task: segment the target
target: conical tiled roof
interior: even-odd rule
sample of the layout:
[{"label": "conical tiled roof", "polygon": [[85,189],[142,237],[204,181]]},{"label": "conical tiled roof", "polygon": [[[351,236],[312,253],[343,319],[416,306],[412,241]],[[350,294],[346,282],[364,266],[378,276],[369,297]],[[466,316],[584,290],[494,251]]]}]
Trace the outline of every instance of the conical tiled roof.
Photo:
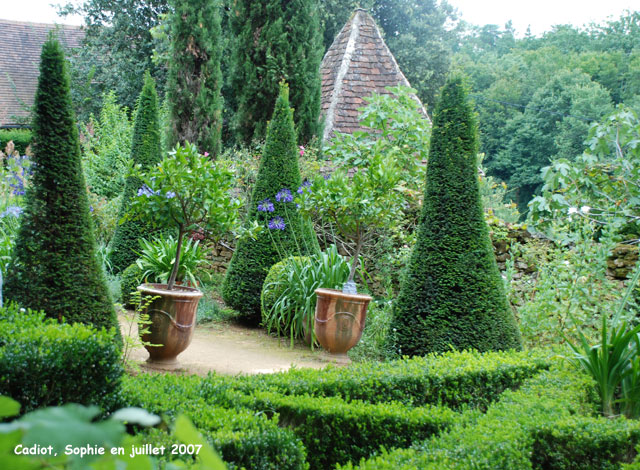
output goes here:
[{"label": "conical tiled roof", "polygon": [[[323,138],[326,142],[336,132],[351,133],[362,128],[358,123],[359,109],[367,104],[363,99],[375,92],[379,94],[390,93],[384,88],[399,85],[410,86],[384,41],[374,20],[365,10],[357,9],[342,29],[325,55],[321,64],[322,92],[321,112],[325,119]],[[428,117],[421,103],[424,115]]]}]

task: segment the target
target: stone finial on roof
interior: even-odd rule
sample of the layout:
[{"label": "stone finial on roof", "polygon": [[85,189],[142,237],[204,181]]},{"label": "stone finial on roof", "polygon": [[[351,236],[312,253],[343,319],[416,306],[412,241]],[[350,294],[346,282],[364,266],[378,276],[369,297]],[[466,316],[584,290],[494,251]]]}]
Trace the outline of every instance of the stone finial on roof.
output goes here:
[{"label": "stone finial on roof", "polygon": [[[364,9],[357,9],[339,33],[325,55],[321,65],[322,93],[321,112],[325,119],[324,126],[323,141],[328,141],[334,132],[351,133],[362,128],[358,122],[359,109],[367,104],[364,98],[374,93],[388,94],[386,87],[399,85],[411,86],[399,67],[393,55],[386,45],[374,20]],[[414,96],[421,108],[424,115],[428,116],[418,97]]]}]

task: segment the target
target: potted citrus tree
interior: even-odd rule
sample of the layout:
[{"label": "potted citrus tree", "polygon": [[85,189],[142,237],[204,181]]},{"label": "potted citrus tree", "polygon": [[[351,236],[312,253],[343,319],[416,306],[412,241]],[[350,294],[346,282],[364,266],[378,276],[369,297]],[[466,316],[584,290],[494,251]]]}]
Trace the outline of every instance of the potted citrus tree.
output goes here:
[{"label": "potted citrus tree", "polygon": [[403,201],[401,193],[401,173],[393,156],[380,152],[374,152],[356,168],[348,159],[329,176],[316,178],[313,182],[304,184],[298,190],[299,197],[295,199],[302,212],[329,224],[344,244],[350,246],[352,262],[348,279],[341,290],[320,288],[316,290],[317,299],[314,323],[315,335],[324,349],[333,354],[343,355],[359,341],[365,324],[367,307],[372,297],[358,293],[354,279],[360,260],[362,249],[375,235],[376,229],[390,226],[400,215]]},{"label": "potted citrus tree", "polygon": [[148,362],[171,366],[177,362],[177,356],[190,344],[194,329],[198,302],[202,295],[198,288],[175,284],[185,240],[193,232],[204,234],[209,238],[217,239],[235,229],[240,202],[231,196],[233,173],[224,163],[213,161],[206,156],[200,155],[195,146],[187,142],[184,146],[178,144],[174,150],[156,166],[143,173],[139,167],[133,169],[132,175],[140,179],[142,185],[133,199],[127,217],[145,219],[156,228],[174,231],[178,243],[167,284],[145,283],[137,288],[143,295],[156,298],[144,309],[151,322],[148,333],[142,338],[150,355]]}]

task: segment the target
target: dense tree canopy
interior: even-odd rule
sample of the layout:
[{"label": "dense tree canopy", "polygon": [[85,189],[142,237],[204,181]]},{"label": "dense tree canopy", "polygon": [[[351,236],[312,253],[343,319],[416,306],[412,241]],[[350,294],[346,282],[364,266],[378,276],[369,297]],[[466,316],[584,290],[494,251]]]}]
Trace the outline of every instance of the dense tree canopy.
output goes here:
[{"label": "dense tree canopy", "polygon": [[555,158],[573,159],[581,153],[590,125],[612,111],[613,105],[623,103],[636,108],[640,107],[640,12],[626,14],[618,20],[581,29],[565,25],[558,27],[538,38],[529,36],[515,40],[513,30],[509,24],[503,29],[493,25],[469,28],[467,38],[459,43],[453,59],[454,66],[465,71],[472,79],[473,97],[476,101],[481,135],[481,151],[486,154],[485,163],[489,173],[507,182],[513,191],[512,198],[518,201],[521,212],[526,212],[526,204],[542,185],[541,169]]},{"label": "dense tree canopy", "polygon": [[72,59],[72,71],[74,105],[80,112],[79,118],[86,118],[89,112],[99,113],[100,101],[94,98],[114,89],[121,104],[133,110],[142,87],[142,77],[147,69],[155,79],[162,94],[166,80],[166,69],[164,64],[155,64],[153,60],[154,40],[151,34],[151,29],[159,24],[163,15],[169,11],[168,0],[86,0],[78,7],[70,3],[60,9],[62,13],[73,13],[82,15],[85,20],[86,37],[83,47],[77,51]]}]

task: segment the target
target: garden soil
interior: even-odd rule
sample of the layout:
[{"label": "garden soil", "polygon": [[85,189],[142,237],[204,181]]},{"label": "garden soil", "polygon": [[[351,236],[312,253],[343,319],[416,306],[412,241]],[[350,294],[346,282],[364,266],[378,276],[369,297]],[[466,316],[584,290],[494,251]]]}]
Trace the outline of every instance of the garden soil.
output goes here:
[{"label": "garden soil", "polygon": [[[190,346],[178,356],[179,365],[174,372],[203,375],[211,371],[224,374],[246,374],[269,373],[288,370],[293,367],[320,369],[333,362],[326,354],[317,349],[313,351],[301,344],[297,344],[291,349],[289,341],[269,336],[263,330],[225,323],[210,323],[197,326]],[[144,371],[157,370],[145,362],[149,353],[140,345],[131,351],[129,358]],[[126,317],[121,316],[120,321],[123,333],[134,338],[138,335],[136,325],[130,325]]]}]

